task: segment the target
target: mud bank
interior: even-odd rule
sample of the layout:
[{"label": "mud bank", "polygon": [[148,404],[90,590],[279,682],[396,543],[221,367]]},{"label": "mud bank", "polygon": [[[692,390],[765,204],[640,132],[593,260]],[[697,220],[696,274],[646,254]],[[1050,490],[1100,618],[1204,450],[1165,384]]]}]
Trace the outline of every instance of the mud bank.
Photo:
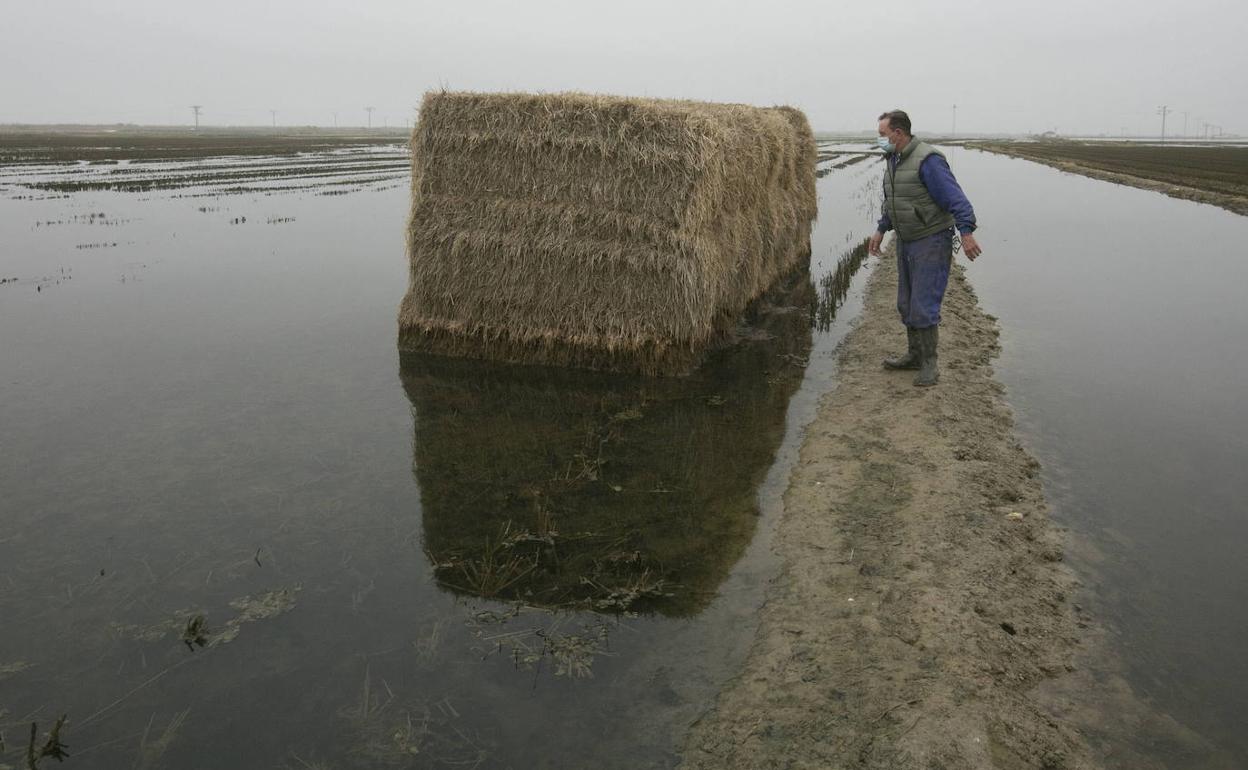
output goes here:
[{"label": "mud bank", "polygon": [[758,635],[742,674],[725,689],[714,709],[693,726],[685,747],[683,767],[1048,768],[1092,766],[1086,741],[1035,696],[1036,685],[1073,671],[1082,620],[1070,596],[1077,583],[1062,561],[1061,533],[1049,522],[1036,463],[1013,437],[1013,422],[989,363],[998,349],[996,320],[982,313],[961,268],[955,268],[944,310],[941,343],[942,384],[929,390],[912,387],[912,373],[882,371],[880,358],[905,342],[894,308],[895,264],[886,256],[869,282],[862,319],[841,347],[839,385],[824,398],[807,434],[789,488],[774,545],[785,566],[762,610]]},{"label": "mud bank", "polygon": [[783,565],[760,612],[759,629],[743,670],[687,734],[681,767],[954,769],[1201,768],[1228,770],[1238,766],[1233,758],[1138,694],[1127,680],[1110,630],[1080,606],[1090,600],[1064,561],[1064,548],[1078,553],[1078,564],[1093,567],[1100,558],[1088,541],[1071,538],[1049,518],[1038,464],[1016,440],[1013,419],[990,364],[999,350],[997,321],[983,313],[962,269],[956,265],[943,308],[940,386],[915,389],[910,372],[885,372],[879,360],[905,343],[895,308],[896,262],[886,255],[870,278],[859,323],[841,345],[838,384],[819,404],[792,474],[773,545]]}]

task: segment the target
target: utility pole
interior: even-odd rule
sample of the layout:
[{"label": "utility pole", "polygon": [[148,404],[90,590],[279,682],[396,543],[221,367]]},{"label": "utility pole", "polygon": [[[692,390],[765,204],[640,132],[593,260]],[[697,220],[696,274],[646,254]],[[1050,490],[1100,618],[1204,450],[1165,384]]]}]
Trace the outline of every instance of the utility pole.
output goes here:
[{"label": "utility pole", "polygon": [[194,121],[194,126],[197,131],[199,124],[199,119],[202,108],[202,105],[193,105],[189,108],[193,111]]},{"label": "utility pole", "polygon": [[1170,111],[1168,107],[1164,105],[1159,107],[1157,113],[1162,117],[1161,138],[1161,142],[1164,143],[1165,139],[1165,130],[1166,116]]},{"label": "utility pole", "polygon": [[371,129],[371,122],[372,114],[376,107],[370,107],[364,108],[368,115],[368,128]]},{"label": "utility pole", "polygon": [[338,128],[338,112],[332,112],[333,116],[334,126],[336,128]]},{"label": "utility pole", "polygon": [[1186,140],[1188,133],[1188,111],[1183,111],[1184,119],[1184,127],[1183,136]]},{"label": "utility pole", "polygon": [[952,110],[952,119],[951,138],[956,136],[956,121],[957,105],[953,103]]},{"label": "utility pole", "polygon": [[269,110],[271,114],[272,120],[272,125],[275,129],[276,125],[276,110]]}]

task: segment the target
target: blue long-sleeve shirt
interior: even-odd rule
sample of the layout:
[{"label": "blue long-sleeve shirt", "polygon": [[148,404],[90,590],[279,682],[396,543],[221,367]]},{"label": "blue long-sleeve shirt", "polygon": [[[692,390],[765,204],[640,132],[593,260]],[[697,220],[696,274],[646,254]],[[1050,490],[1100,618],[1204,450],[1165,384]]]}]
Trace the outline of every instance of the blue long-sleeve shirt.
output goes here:
[{"label": "blue long-sleeve shirt", "polygon": [[[928,192],[939,207],[953,215],[958,231],[963,234],[973,232],[977,227],[973,208],[954,176],[945,158],[933,152],[925,158],[919,169],[919,176]],[[883,233],[892,229],[892,224],[885,204],[877,229]],[[896,165],[898,156],[895,152],[886,159],[890,170]]]}]

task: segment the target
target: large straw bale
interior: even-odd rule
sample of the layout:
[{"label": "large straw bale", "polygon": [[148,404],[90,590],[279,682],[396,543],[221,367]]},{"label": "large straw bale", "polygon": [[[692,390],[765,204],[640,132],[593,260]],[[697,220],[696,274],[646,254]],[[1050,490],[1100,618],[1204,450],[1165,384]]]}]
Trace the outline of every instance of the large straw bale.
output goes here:
[{"label": "large straw bale", "polygon": [[410,285],[399,312],[400,347],[411,351],[653,374],[685,374],[719,341],[751,300],[809,256],[810,225],[816,213],[813,135],[802,112],[792,109],[575,94],[536,95],[435,92],[426,95],[413,136],[412,209],[408,237]]}]

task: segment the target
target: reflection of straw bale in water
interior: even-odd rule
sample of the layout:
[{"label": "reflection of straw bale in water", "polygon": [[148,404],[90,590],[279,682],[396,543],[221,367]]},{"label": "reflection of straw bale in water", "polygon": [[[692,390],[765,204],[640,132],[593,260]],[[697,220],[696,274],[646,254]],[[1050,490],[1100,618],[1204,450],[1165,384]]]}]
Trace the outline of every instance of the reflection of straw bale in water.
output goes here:
[{"label": "reflection of straw bale in water", "polygon": [[757,490],[783,437],[788,401],[802,379],[810,338],[808,308],[812,292],[807,273],[793,277],[750,310],[749,324],[737,328],[738,343],[717,352],[688,379],[656,379],[401,354],[401,377],[415,411],[414,472],[421,490],[425,546],[441,585],[460,594],[521,601],[536,606],[616,611],[641,610],[679,616],[696,612],[708,603],[752,536],[758,514]]}]

